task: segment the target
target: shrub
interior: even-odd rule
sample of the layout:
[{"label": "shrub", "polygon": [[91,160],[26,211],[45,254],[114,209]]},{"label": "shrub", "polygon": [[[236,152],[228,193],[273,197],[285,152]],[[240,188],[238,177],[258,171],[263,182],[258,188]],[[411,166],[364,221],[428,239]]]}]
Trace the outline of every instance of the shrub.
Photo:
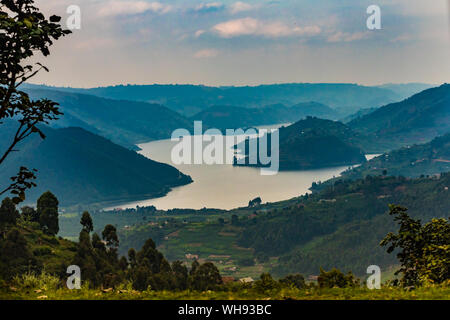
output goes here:
[{"label": "shrub", "polygon": [[294,288],[302,289],[306,287],[306,283],[304,278],[303,275],[299,274],[295,274],[293,275],[289,275],[284,278],[279,280],[279,281],[282,285],[291,286],[296,287]]},{"label": "shrub", "polygon": [[51,254],[52,252],[51,248],[46,246],[42,246],[44,247],[39,247],[33,250],[33,254],[36,256],[42,256]]},{"label": "shrub", "polygon": [[331,288],[338,287],[336,288],[356,287],[359,283],[359,279],[355,278],[351,271],[346,274],[346,275],[339,270],[335,268],[327,272],[320,268],[320,274],[318,277],[318,281],[319,287],[324,288]]},{"label": "shrub", "polygon": [[280,287],[279,283],[273,279],[271,275],[268,273],[264,273],[260,275],[260,280],[255,281],[254,286],[255,290],[260,293],[265,293],[272,290],[279,289]]},{"label": "shrub", "polygon": [[26,273],[22,275],[18,275],[13,278],[13,282],[17,287],[22,288],[39,289],[48,290],[57,289],[60,284],[60,279],[57,277],[52,275],[45,272],[40,273],[42,274]]}]

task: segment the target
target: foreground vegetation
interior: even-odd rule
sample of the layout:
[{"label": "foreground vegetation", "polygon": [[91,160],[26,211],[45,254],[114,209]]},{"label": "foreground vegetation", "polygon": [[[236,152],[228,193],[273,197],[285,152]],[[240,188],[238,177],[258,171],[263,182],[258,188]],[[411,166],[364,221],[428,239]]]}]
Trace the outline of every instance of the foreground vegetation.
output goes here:
[{"label": "foreground vegetation", "polygon": [[92,289],[85,285],[79,290],[70,290],[66,288],[47,287],[36,285],[26,285],[20,283],[14,287],[3,287],[0,291],[0,300],[7,299],[52,300],[166,300],[289,300],[450,300],[450,285],[444,286],[433,286],[421,287],[414,290],[406,290],[400,287],[384,286],[378,290],[370,290],[364,287],[352,288],[321,288],[314,286],[305,289],[285,288],[263,292],[247,288],[238,289],[230,286],[227,290],[215,291],[193,291],[189,290],[179,291],[155,291],[151,290],[141,291],[133,290],[131,285],[119,287],[113,290]]}]

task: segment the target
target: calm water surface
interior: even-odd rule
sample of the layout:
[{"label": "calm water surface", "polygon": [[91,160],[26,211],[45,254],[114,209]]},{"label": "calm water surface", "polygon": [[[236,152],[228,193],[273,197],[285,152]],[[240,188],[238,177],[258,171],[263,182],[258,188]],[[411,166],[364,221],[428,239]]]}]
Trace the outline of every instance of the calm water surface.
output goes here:
[{"label": "calm water surface", "polygon": [[146,206],[153,205],[159,209],[187,208],[200,209],[205,207],[214,208],[230,209],[247,205],[250,200],[260,196],[264,202],[271,202],[289,199],[306,193],[313,182],[324,181],[335,176],[339,176],[341,172],[348,168],[347,166],[301,171],[284,171],[272,176],[260,175],[260,168],[236,167],[229,165],[174,165],[171,160],[171,149],[177,143],[170,140],[160,140],[139,145],[141,154],[151,159],[172,165],[184,173],[191,176],[194,182],[188,185],[175,188],[164,197],[132,202],[113,207],[116,208],[134,208],[138,206]]}]

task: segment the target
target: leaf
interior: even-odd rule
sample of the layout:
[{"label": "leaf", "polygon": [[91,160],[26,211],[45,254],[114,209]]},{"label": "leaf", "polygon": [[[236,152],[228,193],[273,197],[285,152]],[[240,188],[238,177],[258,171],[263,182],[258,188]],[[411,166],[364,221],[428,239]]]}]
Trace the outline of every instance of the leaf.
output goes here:
[{"label": "leaf", "polygon": [[32,26],[33,26],[31,21],[26,18],[24,19],[24,23],[28,28],[32,28]]},{"label": "leaf", "polygon": [[57,23],[61,21],[61,17],[60,16],[53,15],[51,16],[50,16],[49,20],[51,21],[49,22],[56,23]]}]

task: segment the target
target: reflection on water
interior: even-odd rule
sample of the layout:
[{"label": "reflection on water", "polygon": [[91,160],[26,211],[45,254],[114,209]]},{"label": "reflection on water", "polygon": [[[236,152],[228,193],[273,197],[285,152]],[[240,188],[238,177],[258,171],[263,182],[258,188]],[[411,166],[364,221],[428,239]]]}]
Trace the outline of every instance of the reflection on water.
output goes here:
[{"label": "reflection on water", "polygon": [[283,171],[271,176],[261,176],[259,168],[235,167],[231,165],[174,165],[171,160],[171,149],[177,143],[169,140],[160,140],[139,145],[141,154],[156,161],[167,163],[174,166],[184,173],[190,175],[194,181],[192,184],[175,188],[165,197],[132,202],[116,206],[122,208],[134,208],[138,205],[143,206],[154,205],[159,209],[188,208],[199,209],[204,207],[230,209],[247,205],[250,200],[260,196],[264,202],[271,202],[289,199],[307,193],[312,182],[323,181],[338,175],[348,167],[337,167],[314,170],[300,171]]}]

